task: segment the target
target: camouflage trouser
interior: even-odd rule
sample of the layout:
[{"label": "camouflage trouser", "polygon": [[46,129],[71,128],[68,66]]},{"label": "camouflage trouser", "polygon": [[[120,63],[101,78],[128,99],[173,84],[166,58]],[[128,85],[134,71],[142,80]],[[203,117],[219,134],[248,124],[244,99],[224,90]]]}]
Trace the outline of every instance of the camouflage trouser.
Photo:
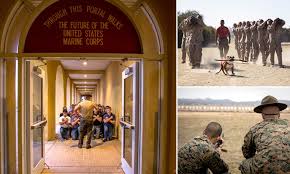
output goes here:
[{"label": "camouflage trouser", "polygon": [[240,42],[240,51],[241,59],[244,60],[245,60],[245,42]]},{"label": "camouflage trouser", "polygon": [[281,43],[272,42],[271,44],[270,42],[270,56],[271,64],[274,65],[274,58],[275,52],[276,52],[278,60],[279,67],[280,66],[284,65],[282,63],[282,50]]},{"label": "camouflage trouser", "polygon": [[245,54],[244,59],[245,61],[249,61],[249,59],[251,48],[251,42],[246,42],[245,45]]},{"label": "camouflage trouser", "polygon": [[221,38],[219,39],[219,43],[218,47],[220,52],[220,56],[221,58],[225,58],[227,55],[229,49],[228,40],[227,38]]},{"label": "camouflage trouser", "polygon": [[[256,158],[250,158],[243,161],[239,167],[239,169],[241,172],[241,174],[283,174],[290,173],[290,161],[288,156],[287,158],[287,152],[285,152],[284,159],[279,160],[275,159]],[[272,154],[274,155],[272,156],[278,156],[276,155]]]},{"label": "camouflage trouser", "polygon": [[251,45],[251,61],[256,62],[258,58],[259,52],[259,45],[257,41],[253,41]]},{"label": "camouflage trouser", "polygon": [[240,47],[239,43],[237,39],[235,39],[235,48],[237,51],[238,57],[241,58],[241,54]]},{"label": "camouflage trouser", "polygon": [[201,63],[202,53],[202,44],[200,43],[189,43],[188,53],[189,55],[189,59],[192,66],[193,67],[199,67]]},{"label": "camouflage trouser", "polygon": [[267,61],[267,58],[269,54],[269,50],[267,42],[263,41],[260,41],[259,46],[260,51],[262,56],[262,61],[263,65],[266,65]]},{"label": "camouflage trouser", "polygon": [[93,120],[91,119],[87,119],[81,118],[80,125],[80,132],[79,145],[83,145],[83,140],[85,135],[87,135],[87,143],[85,144],[90,145],[91,143],[92,130],[93,126]]},{"label": "camouflage trouser", "polygon": [[182,52],[182,61],[185,62],[186,60],[186,37],[183,37],[182,40],[181,48]]}]

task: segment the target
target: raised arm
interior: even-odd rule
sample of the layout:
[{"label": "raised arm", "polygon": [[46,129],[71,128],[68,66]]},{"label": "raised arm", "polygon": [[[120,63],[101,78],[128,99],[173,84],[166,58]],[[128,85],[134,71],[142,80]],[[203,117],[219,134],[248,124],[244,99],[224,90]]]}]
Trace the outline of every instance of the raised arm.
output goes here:
[{"label": "raised arm", "polygon": [[283,27],[285,25],[285,21],[281,19],[277,18],[279,19],[279,21],[278,25],[281,27]]},{"label": "raised arm", "polygon": [[267,20],[262,23],[258,25],[258,29],[264,28],[266,26],[267,22]]},{"label": "raised arm", "polygon": [[181,22],[178,27],[178,29],[183,31],[184,29],[184,20],[182,21]]},{"label": "raised arm", "polygon": [[284,26],[285,25],[285,21],[281,19],[280,18],[281,22],[281,25]]},{"label": "raised arm", "polygon": [[198,20],[197,20],[199,25],[203,27],[207,27],[206,26],[203,21],[202,19],[198,18]]},{"label": "raised arm", "polygon": [[257,23],[256,22],[253,26],[252,24],[250,28],[251,30],[252,31],[257,29]]}]

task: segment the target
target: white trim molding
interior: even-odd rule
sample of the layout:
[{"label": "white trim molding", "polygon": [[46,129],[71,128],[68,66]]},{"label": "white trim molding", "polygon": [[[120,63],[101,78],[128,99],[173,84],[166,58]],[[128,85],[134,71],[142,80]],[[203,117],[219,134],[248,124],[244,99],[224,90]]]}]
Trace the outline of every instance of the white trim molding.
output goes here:
[{"label": "white trim molding", "polygon": [[158,24],[158,22],[154,15],[154,14],[150,8],[147,4],[143,2],[140,7],[150,23],[152,27],[153,32],[154,31],[156,39],[156,43],[158,44],[158,48],[159,54],[164,54],[164,47],[163,40],[160,28]]}]

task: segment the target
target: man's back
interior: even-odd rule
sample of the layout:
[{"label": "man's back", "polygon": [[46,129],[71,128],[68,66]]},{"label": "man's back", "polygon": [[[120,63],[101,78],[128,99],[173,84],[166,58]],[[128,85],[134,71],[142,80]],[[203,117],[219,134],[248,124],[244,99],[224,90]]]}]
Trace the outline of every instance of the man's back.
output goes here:
[{"label": "man's back", "polygon": [[220,156],[206,136],[202,136],[204,137],[197,137],[192,140],[181,147],[178,152],[178,173],[181,174],[207,174],[209,168],[211,170],[213,174],[218,173],[224,173],[228,171],[228,167],[220,157]]},{"label": "man's back", "polygon": [[88,100],[83,100],[82,102],[78,104],[80,107],[79,111],[80,111],[81,116],[86,119],[92,119],[93,117],[93,111],[96,106],[97,105],[93,102]]},{"label": "man's back", "polygon": [[245,137],[244,146],[243,144],[242,150],[244,155],[247,159],[252,157],[256,165],[256,171],[261,172],[265,170],[272,171],[281,171],[290,173],[290,168],[286,166],[290,166],[290,162],[289,158],[290,154],[290,132],[289,121],[280,119],[276,120],[263,121],[259,123],[252,127]]}]

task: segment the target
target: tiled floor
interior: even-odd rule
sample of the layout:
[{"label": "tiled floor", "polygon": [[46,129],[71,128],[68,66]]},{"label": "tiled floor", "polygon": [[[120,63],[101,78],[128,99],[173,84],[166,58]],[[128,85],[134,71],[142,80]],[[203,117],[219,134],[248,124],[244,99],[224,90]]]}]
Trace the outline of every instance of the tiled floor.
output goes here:
[{"label": "tiled floor", "polygon": [[86,149],[85,146],[81,149],[77,148],[78,141],[68,140],[66,141],[54,141],[46,143],[45,147],[46,151],[45,161],[50,168],[45,168],[42,173],[47,174],[68,174],[70,173],[75,174],[79,173],[82,174],[86,173],[103,174],[124,174],[120,166],[121,162],[120,141],[116,140],[104,143],[100,140],[92,140],[92,149]]}]

